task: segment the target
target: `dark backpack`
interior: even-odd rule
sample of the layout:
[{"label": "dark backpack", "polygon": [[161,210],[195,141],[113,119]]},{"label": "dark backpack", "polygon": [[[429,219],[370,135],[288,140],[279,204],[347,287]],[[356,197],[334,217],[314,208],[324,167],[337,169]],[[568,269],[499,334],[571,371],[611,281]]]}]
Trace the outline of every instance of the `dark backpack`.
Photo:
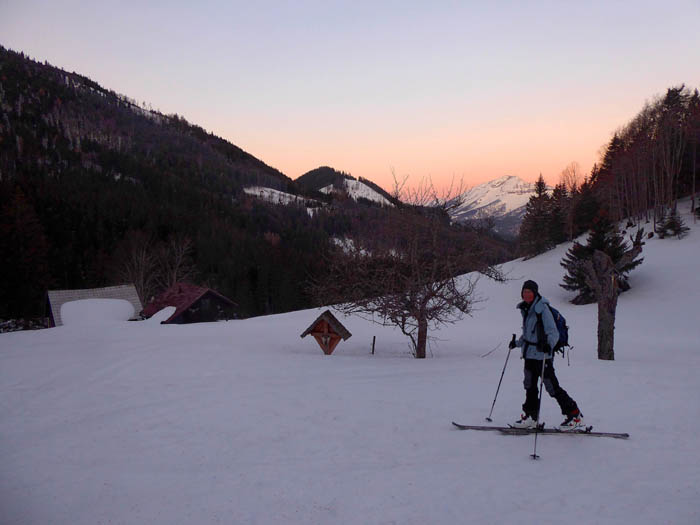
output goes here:
[{"label": "dark backpack", "polygon": [[[564,347],[569,346],[568,333],[568,326],[564,317],[559,311],[550,305],[548,305],[554,319],[559,335],[559,339],[553,350],[553,353],[559,351],[564,353]],[[544,328],[541,314],[537,314],[538,321],[538,341],[543,342],[547,340],[544,332]]]}]

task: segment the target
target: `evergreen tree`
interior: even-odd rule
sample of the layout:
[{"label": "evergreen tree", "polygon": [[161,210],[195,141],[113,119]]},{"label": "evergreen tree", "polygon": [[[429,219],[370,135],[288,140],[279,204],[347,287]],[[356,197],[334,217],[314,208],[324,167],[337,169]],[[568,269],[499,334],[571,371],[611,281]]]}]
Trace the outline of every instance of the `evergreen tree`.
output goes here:
[{"label": "evergreen tree", "polygon": [[550,205],[549,230],[549,236],[552,244],[557,245],[568,240],[567,235],[567,217],[569,205],[569,199],[565,184],[561,183],[556,185],[552,193]]},{"label": "evergreen tree", "polygon": [[541,174],[535,185],[535,193],[530,198],[526,206],[526,211],[520,229],[520,233],[519,240],[521,253],[528,258],[544,252],[552,247],[552,243],[550,239],[550,198],[547,193],[546,184]]},{"label": "evergreen tree", "polygon": [[634,237],[630,237],[633,246],[627,250],[627,246],[616,263],[608,254],[596,249],[590,259],[581,260],[576,263],[577,268],[584,276],[587,284],[591,289],[598,306],[598,326],[597,330],[598,340],[598,358],[604,360],[614,360],[614,341],[615,321],[618,298],[620,291],[620,277],[626,268],[632,265],[641,263],[642,259],[637,259],[641,253],[643,245],[642,238],[644,230],[640,228]]},{"label": "evergreen tree", "polygon": [[[584,180],[577,192],[572,197],[571,209],[573,225],[573,238],[577,237],[591,228],[594,220],[599,212],[600,206],[593,191],[593,184],[588,180]],[[596,169],[594,166],[593,172],[595,175]]]},{"label": "evergreen tree", "polygon": [[658,222],[655,231],[662,239],[668,236],[677,236],[680,240],[689,230],[689,228],[685,226],[683,219],[678,215],[676,207],[675,209],[674,207],[668,215],[664,213]]},{"label": "evergreen tree", "polygon": [[[572,300],[572,304],[589,304],[595,302],[595,295],[587,283],[581,262],[592,259],[594,252],[598,250],[609,256],[613,264],[617,264],[628,250],[627,245],[617,229],[616,224],[609,220],[606,213],[601,213],[595,220],[586,244],[575,243],[561,262],[561,266],[565,268],[567,272],[563,279],[564,283],[560,285],[566,290],[579,292],[577,296]],[[630,262],[620,268],[617,276],[619,292],[624,292],[630,288],[626,275],[643,261],[639,259]]]}]

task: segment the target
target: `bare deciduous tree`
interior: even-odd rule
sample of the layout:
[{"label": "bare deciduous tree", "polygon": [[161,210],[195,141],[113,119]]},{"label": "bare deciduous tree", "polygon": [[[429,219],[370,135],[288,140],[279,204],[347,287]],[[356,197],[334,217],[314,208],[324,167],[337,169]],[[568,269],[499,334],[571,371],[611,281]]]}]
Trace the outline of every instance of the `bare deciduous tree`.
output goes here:
[{"label": "bare deciduous tree", "polygon": [[582,171],[580,165],[575,161],[568,164],[562,171],[560,175],[560,181],[565,187],[568,193],[572,194],[576,192],[585,176]]},{"label": "bare deciduous tree", "polygon": [[328,262],[328,273],[323,280],[312,285],[315,298],[321,304],[334,304],[333,308],[345,314],[359,314],[386,326],[397,326],[410,340],[416,358],[425,358],[429,329],[456,322],[470,314],[476,301],[475,290],[477,278],[460,275],[473,270],[496,280],[504,280],[503,274],[490,263],[486,248],[481,245],[476,235],[452,226],[446,211],[448,207],[455,204],[454,187],[438,196],[431,182],[425,180],[415,189],[402,191],[402,184],[396,183],[395,194],[402,194],[404,204],[391,212],[381,224],[369,225],[366,231],[337,247]]},{"label": "bare deciduous tree", "polygon": [[196,268],[192,256],[193,249],[192,242],[187,236],[172,236],[162,245],[158,251],[158,259],[159,271],[155,274],[156,285],[160,290],[164,290],[181,281],[191,281],[195,279],[196,275]]},{"label": "bare deciduous tree", "polygon": [[157,290],[158,259],[153,240],[142,231],[131,231],[124,239],[119,248],[116,263],[116,272],[120,281],[126,283],[133,283],[141,300],[144,305],[149,302]]},{"label": "bare deciduous tree", "polygon": [[192,258],[192,243],[190,239],[184,236],[174,236],[164,243],[158,243],[142,231],[131,231],[124,239],[119,246],[115,260],[115,272],[120,282],[133,283],[143,304],[150,302],[154,296],[180,281],[193,281],[196,276],[196,268]]}]

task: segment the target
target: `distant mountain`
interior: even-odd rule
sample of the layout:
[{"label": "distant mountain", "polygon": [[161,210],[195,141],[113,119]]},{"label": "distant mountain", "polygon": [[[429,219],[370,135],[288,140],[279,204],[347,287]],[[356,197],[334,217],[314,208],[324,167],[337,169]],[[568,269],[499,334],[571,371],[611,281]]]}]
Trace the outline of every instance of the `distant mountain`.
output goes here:
[{"label": "distant mountain", "polygon": [[393,198],[384,190],[374,183],[362,178],[358,180],[347,174],[328,167],[320,167],[301,176],[295,182],[301,190],[309,193],[318,192],[328,195],[340,193],[346,194],[355,201],[364,200],[386,206],[394,206]]},{"label": "distant mountain", "polygon": [[520,224],[525,212],[525,207],[530,197],[534,193],[535,187],[534,183],[529,183],[515,176],[505,176],[495,180],[476,186],[463,194],[461,198],[462,203],[450,212],[453,222],[467,222],[490,218],[494,220],[494,230],[501,235],[509,237],[517,236]]},{"label": "distant mountain", "polygon": [[351,175],[339,171],[327,166],[322,166],[304,174],[295,180],[296,184],[302,191],[309,192],[319,191],[322,188],[333,184],[339,187],[343,185],[343,180],[355,180]]}]

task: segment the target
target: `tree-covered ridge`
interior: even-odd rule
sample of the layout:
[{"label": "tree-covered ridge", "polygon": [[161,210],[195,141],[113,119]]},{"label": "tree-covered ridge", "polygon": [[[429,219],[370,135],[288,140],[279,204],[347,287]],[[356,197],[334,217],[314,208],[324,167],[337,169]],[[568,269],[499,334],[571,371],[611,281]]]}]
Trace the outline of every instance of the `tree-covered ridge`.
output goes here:
[{"label": "tree-covered ridge", "polygon": [[[103,88],[86,77],[28,59],[24,55],[0,48],[0,134],[16,139],[0,143],[0,168],[4,176],[12,177],[32,160],[59,174],[63,157],[55,157],[64,151],[82,163],[84,168],[117,177],[124,176],[141,182],[147,177],[142,168],[157,165],[167,158],[173,176],[181,176],[211,191],[238,194],[242,186],[254,184],[284,190],[294,188],[291,179],[232,144],[175,115],[167,115],[141,107],[127,97]],[[120,162],[120,153],[136,159],[131,163]]]},{"label": "tree-covered ridge", "polygon": [[304,174],[295,180],[296,184],[304,191],[311,192],[316,192],[321,189],[332,184],[341,187],[345,179],[356,180],[352,176],[346,173],[327,166],[322,166]]},{"label": "tree-covered ridge", "polygon": [[599,164],[593,168],[590,179],[602,204],[609,209],[613,219],[628,218],[655,222],[675,207],[676,199],[687,196],[693,196],[693,207],[697,186],[700,152],[698,146],[700,139],[700,93],[682,85],[668,89],[665,95],[653,99],[628,123],[617,130],[605,149]]},{"label": "tree-covered ridge", "polygon": [[612,221],[626,220],[628,226],[651,223],[647,230],[661,235],[682,236],[683,228],[674,218],[677,199],[691,197],[691,207],[695,210],[700,168],[700,92],[681,86],[669,88],[665,94],[651,101],[628,123],[617,130],[589,175],[580,180],[578,171],[569,166],[562,172],[561,181],[551,194],[540,192],[531,199],[521,227],[519,240],[522,254],[528,256],[535,255],[564,240],[571,240],[590,229],[601,212]]}]

